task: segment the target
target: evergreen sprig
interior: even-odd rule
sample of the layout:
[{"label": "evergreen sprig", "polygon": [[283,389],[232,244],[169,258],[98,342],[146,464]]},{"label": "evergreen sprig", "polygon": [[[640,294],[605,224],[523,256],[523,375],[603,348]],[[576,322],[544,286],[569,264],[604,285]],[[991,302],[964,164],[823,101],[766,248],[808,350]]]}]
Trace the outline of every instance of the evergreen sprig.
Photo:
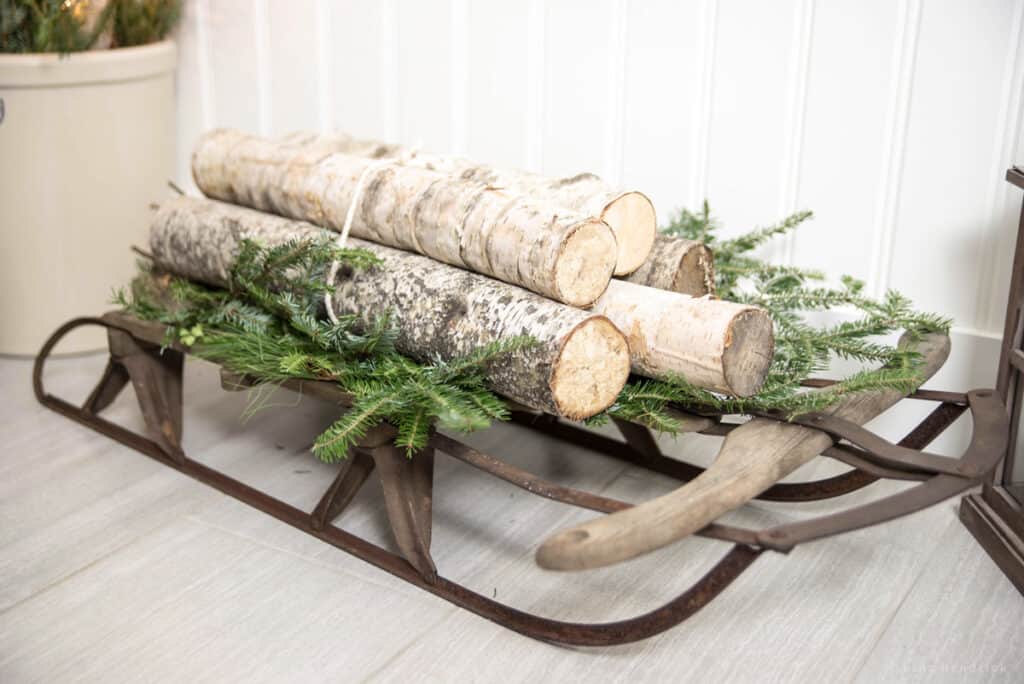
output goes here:
[{"label": "evergreen sprig", "polygon": [[168,324],[172,340],[189,345],[193,354],[265,383],[275,384],[293,378],[333,382],[354,397],[352,407],[315,440],[313,451],[324,462],[342,460],[370,428],[385,420],[397,429],[396,444],[411,454],[425,446],[435,425],[468,433],[509,417],[504,402],[485,386],[484,369],[504,356],[536,344],[531,338],[519,336],[483,346],[457,359],[419,363],[396,352],[393,345],[396,333],[386,316],[367,322],[348,315],[333,323],[322,315],[322,296],[326,289],[324,272],[335,259],[346,268],[367,268],[378,263],[371,253],[361,250],[339,250],[330,241],[304,240],[268,247],[252,241],[243,241],[231,270],[229,287],[224,290],[210,288],[173,276],[155,273],[146,265],[130,290],[115,293],[115,301],[135,316]]},{"label": "evergreen sprig", "polygon": [[[942,316],[914,311],[910,300],[892,290],[879,301],[863,295],[864,283],[844,275],[838,288],[826,286],[821,272],[765,262],[749,254],[771,239],[791,232],[813,216],[809,211],[799,211],[777,223],[728,240],[718,238],[720,226],[705,202],[699,212],[681,210],[662,231],[668,234],[702,241],[712,247],[715,258],[717,294],[723,299],[756,305],[766,309],[775,324],[776,350],[766,381],[757,395],[747,398],[728,397],[692,385],[682,378],[659,381],[636,378],[630,381],[608,413],[591,420],[600,423],[609,415],[637,421],[666,432],[677,432],[678,424],[668,409],[674,405],[693,411],[738,414],[779,413],[790,416],[824,410],[849,394],[889,389],[910,393],[920,384],[919,357],[915,353],[881,342],[879,338],[901,331],[913,337],[928,332],[947,332],[952,322]],[[856,373],[826,388],[807,392],[801,381],[826,370],[835,357],[878,365]],[[855,319],[817,328],[806,321],[806,313],[846,307],[860,316]]]},{"label": "evergreen sprig", "polygon": [[180,0],[116,0],[116,11],[114,17],[114,39],[117,46],[124,47],[148,44],[162,39],[170,33],[180,20],[182,8]]},{"label": "evergreen sprig", "polygon": [[[368,322],[347,315],[332,323],[323,316],[324,272],[335,259],[346,268],[369,268],[377,263],[372,254],[361,250],[338,250],[330,241],[293,241],[270,248],[244,241],[233,265],[228,289],[216,289],[164,274],[145,272],[114,299],[135,316],[167,324],[172,340],[191,346],[193,353],[268,384],[294,378],[333,382],[353,396],[353,407],[316,439],[313,451],[326,462],[342,459],[374,425],[385,420],[397,429],[396,443],[410,454],[425,446],[434,426],[469,432],[508,417],[504,402],[485,386],[485,369],[503,356],[536,344],[531,338],[516,337],[476,349],[460,358],[419,363],[394,350],[395,333],[386,316]],[[865,296],[862,282],[844,276],[839,287],[827,287],[820,272],[766,263],[749,254],[768,239],[788,233],[811,217],[802,211],[775,224],[729,240],[718,238],[719,225],[705,202],[700,213],[679,212],[665,231],[669,233],[707,242],[715,251],[717,292],[724,299],[755,304],[767,310],[775,323],[776,349],[766,381],[755,397],[728,397],[694,386],[681,377],[664,380],[632,378],[611,408],[589,421],[600,424],[612,416],[638,422],[671,434],[681,429],[672,406],[696,412],[796,415],[825,409],[850,394],[891,389],[909,393],[919,385],[919,356],[883,342],[878,338],[903,330],[911,336],[948,329],[950,320],[914,310],[909,300],[893,291],[878,300]],[[807,392],[801,381],[823,371],[838,357],[875,365],[826,388]],[[827,326],[811,326],[804,314],[840,306],[853,310],[859,317]]]},{"label": "evergreen sprig", "polygon": [[758,228],[732,239],[719,241],[715,250],[716,257],[720,257],[727,262],[733,257],[751,251],[775,238],[789,233],[795,230],[802,224],[813,216],[813,212],[804,210],[797,212],[772,225]]},{"label": "evergreen sprig", "polygon": [[54,52],[65,54],[92,48],[102,34],[109,31],[111,39],[111,47],[125,47],[146,44],[161,40],[171,33],[181,17],[181,0],[109,0],[90,22],[87,18],[93,9],[91,0],[0,0],[0,53],[43,53]]}]

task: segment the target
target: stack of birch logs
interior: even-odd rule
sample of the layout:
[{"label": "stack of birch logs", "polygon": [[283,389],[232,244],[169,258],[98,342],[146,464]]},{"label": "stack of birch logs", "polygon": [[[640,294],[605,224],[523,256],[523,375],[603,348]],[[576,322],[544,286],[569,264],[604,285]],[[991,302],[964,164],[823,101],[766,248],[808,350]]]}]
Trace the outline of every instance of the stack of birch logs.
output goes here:
[{"label": "stack of birch logs", "polygon": [[679,379],[725,394],[747,397],[761,388],[775,348],[771,321],[763,309],[714,299],[711,254],[703,245],[679,238],[657,236],[653,206],[641,192],[615,190],[591,174],[558,179],[523,172],[495,169],[463,158],[420,154],[403,147],[337,135],[295,134],[274,140],[223,129],[204,134],[195,148],[191,165],[196,185],[209,199],[180,197],[162,204],[152,221],[150,246],[156,262],[173,273],[217,286],[226,286],[231,264],[244,238],[270,245],[329,231],[351,234],[344,244],[373,252],[382,263],[366,270],[340,269],[328,304],[336,315],[355,315],[367,321],[388,314],[397,330],[396,348],[415,359],[456,358],[484,344],[518,335],[533,336],[536,346],[510,354],[487,370],[487,381],[499,394],[538,410],[578,420],[598,413],[612,405],[631,373],[652,378]]}]

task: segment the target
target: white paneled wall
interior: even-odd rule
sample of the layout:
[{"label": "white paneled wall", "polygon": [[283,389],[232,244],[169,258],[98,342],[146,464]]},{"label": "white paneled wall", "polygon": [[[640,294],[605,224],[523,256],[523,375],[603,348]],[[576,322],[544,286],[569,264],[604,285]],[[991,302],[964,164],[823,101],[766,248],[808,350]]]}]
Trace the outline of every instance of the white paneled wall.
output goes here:
[{"label": "white paneled wall", "polygon": [[1024,161],[1021,127],[1024,80],[1024,0],[524,0],[189,0],[179,36],[179,182],[188,183],[188,153],[198,133],[212,126],[232,126],[272,135],[302,128],[337,129],[465,154],[491,162],[565,175],[588,169],[648,192],[663,217],[679,206],[695,206],[706,196],[730,233],[768,223],[801,207],[816,211],[814,223],[770,253],[773,258],[864,278],[875,294],[895,286],[923,307],[950,315],[957,321],[954,360],[944,379],[949,386],[992,382],[1020,198],[1001,178],[1012,161]]}]

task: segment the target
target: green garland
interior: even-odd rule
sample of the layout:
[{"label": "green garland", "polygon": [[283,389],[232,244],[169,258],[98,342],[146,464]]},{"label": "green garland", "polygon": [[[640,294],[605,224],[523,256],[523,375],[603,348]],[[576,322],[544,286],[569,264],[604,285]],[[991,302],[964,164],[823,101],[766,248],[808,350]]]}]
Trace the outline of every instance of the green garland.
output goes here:
[{"label": "green garland", "polygon": [[[482,428],[509,416],[503,400],[486,387],[484,371],[503,355],[536,343],[522,336],[481,348],[462,358],[423,365],[394,350],[395,331],[384,316],[367,326],[355,317],[344,317],[335,324],[325,320],[322,310],[326,266],[336,259],[358,269],[375,264],[375,256],[363,250],[340,250],[329,241],[306,240],[269,248],[246,240],[232,268],[228,289],[211,289],[180,278],[144,271],[133,283],[130,292],[119,291],[114,300],[135,316],[167,324],[171,338],[191,347],[192,353],[268,384],[296,378],[334,382],[355,398],[352,408],[315,440],[314,451],[323,461],[339,461],[373,425],[385,420],[398,428],[396,443],[410,454],[425,446],[433,425],[465,432]],[[819,272],[765,263],[750,253],[775,237],[789,233],[811,217],[811,212],[799,212],[778,223],[729,240],[718,238],[719,227],[705,202],[700,214],[681,210],[662,232],[708,243],[715,255],[717,293],[724,299],[765,307],[776,325],[776,351],[766,382],[757,396],[742,399],[720,395],[694,386],[679,378],[663,381],[632,377],[612,407],[587,422],[597,425],[615,416],[675,434],[680,428],[669,407],[734,414],[777,412],[790,415],[821,410],[850,394],[886,389],[910,392],[920,384],[917,355],[877,341],[878,337],[902,331],[912,335],[949,330],[948,319],[913,311],[907,299],[892,291],[879,301],[863,296],[863,283],[844,276],[838,289],[824,286]],[[835,356],[878,366],[858,372],[825,389],[807,392],[800,382],[825,369]],[[845,306],[858,314],[856,319],[825,327],[812,327],[802,314]]]},{"label": "green garland", "polygon": [[85,13],[91,9],[89,0],[0,0],[0,53],[42,53],[55,52],[63,54],[90,49],[107,29],[111,29],[112,47],[126,47],[146,44],[158,41],[169,35],[181,18],[182,0],[109,0],[90,27],[86,27]]},{"label": "green garland", "polygon": [[[682,209],[661,232],[704,242],[715,256],[715,285],[721,299],[758,305],[768,311],[775,325],[776,350],[765,384],[756,396],[742,399],[720,395],[694,386],[679,377],[670,382],[633,378],[610,409],[589,421],[600,425],[610,416],[641,422],[662,431],[676,433],[680,424],[665,410],[672,404],[698,411],[738,414],[777,412],[791,416],[825,409],[846,395],[889,388],[910,393],[921,384],[918,355],[877,341],[877,337],[903,331],[912,336],[933,332],[947,332],[952,322],[937,315],[915,312],[909,300],[892,290],[880,301],[863,296],[863,282],[843,275],[839,289],[822,286],[825,276],[817,271],[767,263],[749,254],[772,239],[790,233],[814,215],[808,211],[798,212],[773,225],[725,241],[718,236],[719,226],[705,201],[699,214]],[[800,382],[826,369],[834,357],[875,364],[879,367],[860,371],[825,389],[808,392]],[[856,319],[825,327],[813,327],[804,320],[804,313],[846,307],[860,315]]]},{"label": "green garland", "polygon": [[385,316],[367,327],[350,315],[333,324],[320,314],[326,284],[323,272],[334,259],[358,269],[377,263],[373,254],[363,250],[338,249],[332,242],[303,240],[268,248],[246,240],[233,266],[228,290],[213,289],[170,275],[152,273],[145,263],[129,291],[116,291],[114,301],[134,316],[167,324],[170,338],[188,346],[193,354],[270,385],[294,378],[333,382],[354,397],[352,408],[317,438],[313,453],[326,462],[341,460],[369,429],[383,420],[397,427],[396,445],[404,447],[410,455],[425,446],[434,424],[464,432],[484,428],[509,416],[504,402],[484,385],[484,369],[503,355],[534,344],[530,338],[518,337],[482,347],[459,359],[420,364],[393,350],[395,332]]}]

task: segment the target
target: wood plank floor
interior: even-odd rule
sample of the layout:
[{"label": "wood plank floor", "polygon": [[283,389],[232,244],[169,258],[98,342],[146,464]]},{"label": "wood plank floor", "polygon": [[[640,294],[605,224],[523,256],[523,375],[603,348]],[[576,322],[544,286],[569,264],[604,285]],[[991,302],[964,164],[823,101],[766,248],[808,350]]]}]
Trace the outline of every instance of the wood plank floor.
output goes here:
[{"label": "wood plank floor", "polygon": [[[28,361],[0,358],[0,570],[0,682],[359,681],[820,681],[1024,681],[1024,601],[958,522],[952,501],[886,526],[804,546],[787,556],[767,554],[711,605],[686,624],[648,642],[611,649],[567,649],[536,643],[479,619],[47,411],[32,399]],[[680,590],[708,567],[724,548],[709,540],[692,539],[620,567],[569,576],[541,571],[532,563],[533,550],[546,534],[591,514],[537,499],[454,461],[440,457],[436,476],[434,554],[442,574],[512,604],[564,619],[602,620],[639,613]],[[221,392],[213,367],[192,361],[187,365],[185,446],[189,454],[309,510],[333,473],[308,453],[311,440],[332,418],[331,408],[284,393],[257,398],[275,406],[247,421],[242,418],[251,396]],[[472,437],[473,443],[560,482],[636,502],[672,488],[668,479],[550,441],[513,426],[500,426]],[[341,527],[391,547],[378,487],[372,479],[339,521]],[[47,378],[54,394],[84,398],[105,362],[100,355],[53,361]],[[751,505],[731,516],[741,524],[759,525],[820,513],[835,503]],[[667,448],[711,458],[717,439],[692,437],[664,441]],[[116,421],[139,425],[130,389],[108,411]],[[824,461],[804,468],[804,476],[824,473],[832,466]]]}]

